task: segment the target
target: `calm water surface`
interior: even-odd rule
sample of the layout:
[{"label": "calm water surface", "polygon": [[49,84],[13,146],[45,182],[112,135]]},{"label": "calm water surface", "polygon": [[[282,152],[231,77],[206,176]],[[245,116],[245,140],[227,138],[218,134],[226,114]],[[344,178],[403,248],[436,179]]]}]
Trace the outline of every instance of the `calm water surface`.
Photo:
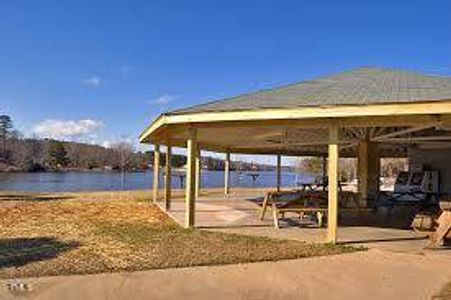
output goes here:
[{"label": "calm water surface", "polygon": [[[143,172],[125,173],[124,177],[120,172],[55,172],[33,173],[0,173],[0,190],[15,191],[42,192],[64,192],[87,191],[122,190],[130,190],[151,189],[153,177],[153,172],[148,172]],[[276,176],[275,172],[237,172],[231,171],[230,178],[232,187],[271,187],[276,185]],[[222,187],[224,182],[224,173],[221,171],[202,171],[202,187]],[[312,182],[315,178],[307,174],[288,173],[282,173],[282,185],[288,187],[293,187],[298,184]],[[173,176],[172,181],[173,187],[180,188],[181,179],[180,176]],[[258,174],[253,181],[251,173]],[[160,181],[162,185],[162,177]]]}]

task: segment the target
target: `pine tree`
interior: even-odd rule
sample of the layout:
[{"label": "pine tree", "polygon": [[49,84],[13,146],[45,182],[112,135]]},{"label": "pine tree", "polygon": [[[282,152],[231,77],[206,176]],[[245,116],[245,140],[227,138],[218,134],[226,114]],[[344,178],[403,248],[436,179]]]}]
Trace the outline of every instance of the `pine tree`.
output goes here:
[{"label": "pine tree", "polygon": [[70,161],[68,157],[67,152],[65,148],[63,143],[59,141],[51,141],[50,145],[49,146],[48,154],[50,166],[54,167],[55,168],[66,167],[69,163]]},{"label": "pine tree", "polygon": [[0,141],[1,145],[0,154],[0,161],[5,161],[7,157],[8,151],[8,140],[11,134],[13,129],[13,125],[11,117],[7,115],[0,115]]}]

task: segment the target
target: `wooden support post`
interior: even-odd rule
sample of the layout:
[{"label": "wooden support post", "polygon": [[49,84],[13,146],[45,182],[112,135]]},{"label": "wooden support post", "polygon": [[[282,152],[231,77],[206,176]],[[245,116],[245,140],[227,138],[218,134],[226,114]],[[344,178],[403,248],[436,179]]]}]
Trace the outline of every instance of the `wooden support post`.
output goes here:
[{"label": "wooden support post", "polygon": [[189,134],[187,141],[187,160],[186,179],[186,183],[185,206],[186,204],[185,213],[185,227],[190,228],[194,227],[195,221],[195,208],[196,172],[195,163],[196,165],[197,141],[197,134],[196,129],[190,129]]},{"label": "wooden support post", "polygon": [[195,191],[196,199],[200,196],[201,182],[201,152],[199,147],[196,152],[195,166],[196,170],[196,189]]},{"label": "wooden support post", "polygon": [[358,181],[359,205],[366,208],[369,204],[369,200],[375,200],[379,191],[379,187],[380,183],[379,181],[380,171],[380,158],[377,143],[371,142],[366,140],[358,142],[358,160],[357,173]]},{"label": "wooden support post", "polygon": [[154,146],[154,162],[153,166],[154,170],[153,177],[153,195],[152,200],[155,204],[158,200],[159,180],[160,159],[160,147],[157,143]]},{"label": "wooden support post", "polygon": [[171,200],[172,180],[171,164],[172,152],[172,147],[169,145],[167,145],[166,157],[165,174],[165,178],[164,182],[165,186],[165,198],[164,196],[165,202],[165,208],[167,211],[170,210],[171,206]]},{"label": "wooden support post", "polygon": [[328,157],[324,156],[322,158],[322,180],[323,188],[325,191],[327,184],[326,185],[327,180],[327,158]]},{"label": "wooden support post", "polygon": [[230,153],[226,153],[225,163],[224,168],[224,192],[227,196],[229,194],[230,190],[229,184],[230,170]]},{"label": "wooden support post", "polygon": [[279,192],[281,188],[281,154],[277,155],[277,164],[276,169],[277,175],[276,173],[277,179],[277,192]]},{"label": "wooden support post", "polygon": [[329,153],[328,170],[328,230],[327,241],[331,243],[336,243],[337,241],[338,199],[338,174],[339,156],[338,147],[339,131],[338,127],[331,127],[329,130],[329,142],[328,151]]}]

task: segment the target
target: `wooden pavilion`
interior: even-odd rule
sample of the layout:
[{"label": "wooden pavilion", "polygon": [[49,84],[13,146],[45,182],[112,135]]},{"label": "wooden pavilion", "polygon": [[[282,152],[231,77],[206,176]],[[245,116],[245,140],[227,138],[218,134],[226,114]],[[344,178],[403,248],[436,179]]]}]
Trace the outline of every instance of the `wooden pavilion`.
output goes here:
[{"label": "wooden pavilion", "polygon": [[[442,149],[449,152],[451,145],[451,78],[425,75],[411,72],[378,68],[362,68],[339,74],[302,82],[173,111],[159,116],[140,136],[141,143],[150,143],[155,145],[153,196],[155,202],[158,196],[158,176],[160,161],[160,145],[167,146],[166,161],[171,161],[171,147],[187,147],[186,194],[186,228],[195,225],[195,200],[199,190],[200,150],[226,153],[225,174],[225,193],[229,193],[229,178],[230,154],[264,154],[277,155],[277,188],[280,188],[280,156],[319,156],[328,158],[328,241],[336,242],[337,238],[339,157],[356,157],[358,161],[358,195],[361,203],[365,203],[377,196],[379,188],[380,157],[409,157],[410,149],[425,150]],[[166,209],[170,209],[171,195],[171,165],[166,163],[164,195]]]}]

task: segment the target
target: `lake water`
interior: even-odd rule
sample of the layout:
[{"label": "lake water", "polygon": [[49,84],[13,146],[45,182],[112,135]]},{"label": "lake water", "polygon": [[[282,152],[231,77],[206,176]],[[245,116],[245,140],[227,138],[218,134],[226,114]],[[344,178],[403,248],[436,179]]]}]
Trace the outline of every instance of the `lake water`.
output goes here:
[{"label": "lake water", "polygon": [[[141,172],[125,173],[125,177],[119,172],[55,172],[33,173],[0,173],[0,190],[13,191],[44,192],[64,192],[87,191],[124,190],[135,190],[150,189],[152,186],[153,172]],[[238,172],[230,171],[230,181],[231,187],[272,187],[276,185],[276,176],[275,172]],[[221,171],[202,171],[202,187],[222,187],[224,183],[224,173]],[[307,174],[300,174],[284,172],[282,175],[282,185],[288,187],[293,187],[301,183],[308,183],[313,181],[314,177]],[[172,176],[172,183],[174,188],[180,188],[181,179],[180,176]],[[254,182],[251,175],[253,173],[258,173]],[[161,185],[162,187],[162,178],[160,178]]]}]

